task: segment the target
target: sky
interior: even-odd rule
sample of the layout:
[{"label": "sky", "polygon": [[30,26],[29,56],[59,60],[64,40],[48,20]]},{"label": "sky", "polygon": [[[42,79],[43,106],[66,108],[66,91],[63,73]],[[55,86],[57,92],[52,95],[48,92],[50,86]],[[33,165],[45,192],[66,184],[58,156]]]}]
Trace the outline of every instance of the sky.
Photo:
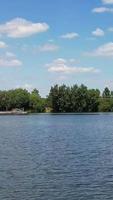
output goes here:
[{"label": "sky", "polygon": [[113,90],[113,0],[10,0],[0,0],[0,90],[19,88],[19,87],[24,88],[30,91],[34,88],[37,88],[42,96],[46,96],[50,89],[50,87],[56,84],[65,84],[69,86],[75,84],[84,84],[88,86],[88,88],[98,88],[101,90],[107,86]]}]

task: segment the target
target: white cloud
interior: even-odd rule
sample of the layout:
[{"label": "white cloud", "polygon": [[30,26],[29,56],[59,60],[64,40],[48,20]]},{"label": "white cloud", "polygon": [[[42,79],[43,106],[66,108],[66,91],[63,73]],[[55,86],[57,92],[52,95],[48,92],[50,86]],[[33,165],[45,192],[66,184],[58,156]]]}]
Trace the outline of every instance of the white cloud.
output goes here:
[{"label": "white cloud", "polygon": [[80,67],[72,66],[70,62],[70,61],[60,58],[59,58],[55,60],[54,59],[52,63],[45,65],[48,67],[48,71],[51,72],[53,72],[65,74],[71,74],[76,73],[74,74],[81,73],[95,73],[99,72],[99,70],[92,67]]},{"label": "white cloud", "polygon": [[7,57],[15,57],[15,54],[11,52],[7,51],[6,54]]},{"label": "white cloud", "polygon": [[113,0],[102,0],[102,3],[107,4],[113,4]]},{"label": "white cloud", "polygon": [[104,31],[102,29],[98,28],[96,30],[92,32],[92,35],[97,37],[101,37],[105,35]]},{"label": "white cloud", "polygon": [[61,36],[61,38],[66,39],[74,39],[79,37],[79,34],[74,32],[70,33],[68,33]]},{"label": "white cloud", "polygon": [[113,8],[102,7],[99,7],[95,8],[91,11],[94,13],[107,13],[105,12],[109,13],[113,13]]},{"label": "white cloud", "polygon": [[107,43],[103,45],[100,46],[96,49],[91,52],[86,53],[86,55],[93,56],[99,56],[108,57],[112,57],[113,59],[113,42],[108,42],[110,43]]},{"label": "white cloud", "polygon": [[16,18],[12,20],[8,22],[7,22],[4,24],[0,24],[0,34],[4,34],[8,36],[8,37],[17,38],[27,37],[37,33],[39,33],[47,31],[49,27],[48,24],[44,23],[33,23],[30,21],[25,20],[27,19],[20,18]]},{"label": "white cloud", "polygon": [[7,67],[20,66],[22,65],[21,61],[20,61],[16,59],[8,59],[0,58],[0,67]]},{"label": "white cloud", "polygon": [[0,42],[0,48],[6,48],[7,46],[5,42],[1,41]]},{"label": "white cloud", "polygon": [[18,60],[14,54],[10,52],[6,52],[6,54],[1,56],[0,57],[0,67],[12,67],[21,66],[22,64],[23,63],[19,60]]},{"label": "white cloud", "polygon": [[38,47],[40,48],[38,48],[40,52],[51,52],[56,51],[60,48],[58,46],[54,44],[48,44],[50,43],[46,44],[45,44],[41,46]]}]

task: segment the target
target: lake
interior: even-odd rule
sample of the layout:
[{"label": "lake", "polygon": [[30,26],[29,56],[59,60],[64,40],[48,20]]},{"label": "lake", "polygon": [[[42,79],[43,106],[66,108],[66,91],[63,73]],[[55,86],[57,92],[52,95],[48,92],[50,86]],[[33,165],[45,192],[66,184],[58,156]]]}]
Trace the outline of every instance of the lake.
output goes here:
[{"label": "lake", "polygon": [[0,116],[0,200],[109,200],[113,200],[113,114],[77,115],[57,115],[41,114],[39,115],[17,116]]}]

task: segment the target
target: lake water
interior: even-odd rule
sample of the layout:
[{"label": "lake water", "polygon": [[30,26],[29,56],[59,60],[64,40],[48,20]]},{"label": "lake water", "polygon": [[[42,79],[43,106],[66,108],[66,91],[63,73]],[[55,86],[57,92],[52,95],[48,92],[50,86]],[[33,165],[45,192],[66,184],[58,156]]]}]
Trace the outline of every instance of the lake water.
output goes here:
[{"label": "lake water", "polygon": [[0,200],[109,200],[113,200],[113,114],[100,114],[98,115],[40,115],[18,116],[0,116]]}]

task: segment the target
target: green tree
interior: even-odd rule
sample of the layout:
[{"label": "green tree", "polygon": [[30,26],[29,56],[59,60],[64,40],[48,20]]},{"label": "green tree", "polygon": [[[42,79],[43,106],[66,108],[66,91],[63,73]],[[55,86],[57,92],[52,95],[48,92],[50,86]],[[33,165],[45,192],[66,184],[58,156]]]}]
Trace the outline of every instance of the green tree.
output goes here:
[{"label": "green tree", "polygon": [[104,97],[102,98],[108,98],[112,95],[110,95],[110,91],[108,87],[106,87],[103,92],[102,96]]},{"label": "green tree", "polygon": [[43,98],[41,98],[40,94],[39,96],[39,91],[36,89],[35,89],[31,92],[30,96],[29,103],[30,110],[33,112],[44,112],[45,110],[45,99]]},{"label": "green tree", "polygon": [[50,92],[48,98],[49,105],[51,106],[53,112],[59,112],[59,89],[58,85],[53,86],[55,87],[51,87]]},{"label": "green tree", "polygon": [[98,89],[94,90],[96,89],[92,89],[88,90],[87,107],[87,111],[90,112],[98,112],[99,110],[99,105],[100,91]]}]

